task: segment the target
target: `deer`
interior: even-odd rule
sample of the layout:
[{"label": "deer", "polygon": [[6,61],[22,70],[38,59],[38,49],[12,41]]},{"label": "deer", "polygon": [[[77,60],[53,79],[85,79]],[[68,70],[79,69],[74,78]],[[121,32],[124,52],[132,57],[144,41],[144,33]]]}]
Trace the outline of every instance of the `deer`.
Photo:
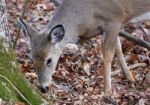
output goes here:
[{"label": "deer", "polygon": [[110,95],[112,93],[111,78],[111,66],[113,58],[115,51],[116,51],[122,69],[128,81],[134,82],[135,80],[132,75],[132,74],[129,70],[122,51],[121,44],[119,37],[119,33],[122,27],[131,21],[135,19],[138,21],[150,20],[150,18],[139,18],[150,12],[150,0],[62,0],[61,4],[55,12],[51,20],[49,21],[47,26],[42,31],[38,31],[26,22],[19,18],[19,22],[24,33],[26,37],[30,39],[32,51],[33,64],[35,68],[38,78],[38,83],[40,88],[43,93],[45,93],[49,90],[49,86],[52,82],[52,76],[55,72],[56,66],[65,45],[69,43],[74,44],[78,42],[78,40],[87,39],[91,38],[103,32],[104,36],[103,47],[104,71],[104,91],[106,95]]}]

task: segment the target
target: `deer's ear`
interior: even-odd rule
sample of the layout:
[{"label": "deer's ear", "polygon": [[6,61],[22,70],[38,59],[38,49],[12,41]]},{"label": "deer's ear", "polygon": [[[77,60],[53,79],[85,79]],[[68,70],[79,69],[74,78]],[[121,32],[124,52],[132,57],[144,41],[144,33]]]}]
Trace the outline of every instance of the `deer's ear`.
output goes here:
[{"label": "deer's ear", "polygon": [[51,42],[51,43],[55,44],[54,43],[60,42],[63,38],[65,34],[65,31],[63,26],[62,25],[58,25],[54,27],[51,31],[48,37],[48,38]]},{"label": "deer's ear", "polygon": [[33,35],[37,35],[38,31],[37,33],[37,30],[36,30],[27,23],[25,22],[21,19],[19,19],[19,23],[18,21],[20,28],[21,26],[21,28],[23,32],[25,37],[28,38],[32,38]]}]

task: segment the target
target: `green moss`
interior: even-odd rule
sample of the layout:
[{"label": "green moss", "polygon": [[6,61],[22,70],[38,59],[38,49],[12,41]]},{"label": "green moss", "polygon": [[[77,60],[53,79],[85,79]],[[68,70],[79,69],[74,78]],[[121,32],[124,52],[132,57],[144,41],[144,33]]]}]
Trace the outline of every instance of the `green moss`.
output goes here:
[{"label": "green moss", "polygon": [[1,77],[0,82],[0,97],[4,100],[10,101],[8,102],[11,103],[18,102],[19,100],[17,98],[16,93],[12,86],[7,82],[3,79]]},{"label": "green moss", "polygon": [[11,48],[7,49],[4,47],[3,46],[2,39],[0,42],[0,98],[5,99],[3,100],[9,101],[14,103],[19,101],[23,101],[28,104],[31,103],[33,105],[41,105],[42,101],[42,97],[39,94],[28,82],[24,77],[22,73],[20,71],[16,62],[16,56],[14,52]]}]

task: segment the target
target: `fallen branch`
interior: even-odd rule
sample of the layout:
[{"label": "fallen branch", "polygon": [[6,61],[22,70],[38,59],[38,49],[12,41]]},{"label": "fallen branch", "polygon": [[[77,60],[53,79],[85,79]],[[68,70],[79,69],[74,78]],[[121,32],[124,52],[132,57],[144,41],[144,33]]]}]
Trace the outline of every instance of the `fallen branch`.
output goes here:
[{"label": "fallen branch", "polygon": [[135,63],[137,64],[130,65],[129,68],[130,70],[134,69],[138,67],[144,67],[142,68],[149,66],[145,63]]},{"label": "fallen branch", "polygon": [[[150,43],[147,42],[134,36],[127,32],[123,31],[122,30],[119,34],[119,36],[120,36],[129,40],[130,41],[131,41],[142,47],[147,48],[149,51],[150,49]],[[103,37],[103,31],[102,31],[96,35],[93,36],[95,37],[99,35],[102,35]],[[85,39],[87,38],[83,38],[81,37],[79,38]],[[91,38],[90,36],[89,38]]]},{"label": "fallen branch", "polygon": [[147,42],[136,37],[132,35],[127,32],[123,31],[122,30],[119,34],[120,36],[125,38],[131,41],[132,41],[138,45],[142,46],[143,47],[148,49],[149,51],[150,49],[150,43]]},{"label": "fallen branch", "polygon": [[[127,67],[131,70],[134,69],[138,67],[145,67],[149,66],[145,63],[138,63],[134,64]],[[122,72],[122,70],[118,69],[120,70],[114,70],[116,71],[112,72],[112,76],[115,76]]]}]

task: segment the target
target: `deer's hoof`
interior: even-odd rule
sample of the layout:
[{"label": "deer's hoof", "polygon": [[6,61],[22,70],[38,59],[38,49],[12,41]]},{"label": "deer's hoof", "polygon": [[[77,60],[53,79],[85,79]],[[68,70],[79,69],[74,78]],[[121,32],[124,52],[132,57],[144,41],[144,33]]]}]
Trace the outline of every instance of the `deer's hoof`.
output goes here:
[{"label": "deer's hoof", "polygon": [[109,90],[105,89],[104,93],[105,91],[105,96],[111,96],[112,94],[112,90]]}]

